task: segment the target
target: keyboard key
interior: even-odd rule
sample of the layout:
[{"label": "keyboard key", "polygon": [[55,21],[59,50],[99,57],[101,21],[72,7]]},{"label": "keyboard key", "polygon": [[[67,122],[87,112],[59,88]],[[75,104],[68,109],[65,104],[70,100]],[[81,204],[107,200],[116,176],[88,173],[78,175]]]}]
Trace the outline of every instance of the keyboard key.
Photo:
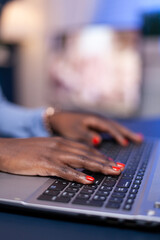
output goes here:
[{"label": "keyboard key", "polygon": [[134,199],[136,196],[136,194],[134,193],[130,193],[128,196],[128,198],[130,198]]},{"label": "keyboard key", "polygon": [[65,187],[64,185],[52,185],[48,188],[54,190],[59,191],[63,190]]},{"label": "keyboard key", "polygon": [[65,203],[69,203],[71,199],[70,197],[65,197],[62,196],[58,197],[54,197],[53,196],[52,201],[56,202]]},{"label": "keyboard key", "polygon": [[132,204],[125,204],[123,208],[125,210],[129,210],[127,211],[131,210],[132,206]]},{"label": "keyboard key", "polygon": [[53,196],[44,194],[43,194],[39,196],[38,199],[38,200],[51,201],[52,201]]},{"label": "keyboard key", "polygon": [[130,199],[127,199],[126,203],[129,204],[133,204],[134,200],[135,199],[128,198]]},{"label": "keyboard key", "polygon": [[106,199],[106,197],[105,196],[95,195],[93,198],[93,200],[98,201],[105,201]]},{"label": "keyboard key", "polygon": [[121,188],[117,187],[115,190],[115,192],[120,192],[125,193],[129,190],[126,188]]},{"label": "keyboard key", "polygon": [[138,172],[137,176],[142,176],[143,178],[144,174],[143,172],[142,172]]},{"label": "keyboard key", "polygon": [[137,189],[138,189],[140,185],[138,184],[134,184],[133,183],[132,188]]},{"label": "keyboard key", "polygon": [[69,182],[62,179],[57,179],[56,181],[55,179],[54,185],[66,185],[66,187],[69,183]]},{"label": "keyboard key", "polygon": [[72,198],[75,194],[76,193],[66,192],[67,191],[63,192],[61,196],[65,197],[69,197]]},{"label": "keyboard key", "polygon": [[106,208],[119,209],[121,204],[119,203],[112,202],[108,202],[106,206]]},{"label": "keyboard key", "polygon": [[106,190],[102,191],[104,190],[99,190],[99,192],[98,190],[96,194],[98,195],[107,196],[111,193],[108,191],[104,191]]},{"label": "keyboard key", "polygon": [[79,192],[85,194],[90,194],[94,193],[94,190],[90,189],[83,189]]},{"label": "keyboard key", "polygon": [[119,198],[115,197],[110,197],[109,201],[111,202],[120,203],[123,201],[123,198],[117,197]]},{"label": "keyboard key", "polygon": [[131,169],[126,169],[128,170],[124,170],[126,171],[123,173],[128,174],[134,175],[135,174],[135,170]]},{"label": "keyboard key", "polygon": [[43,194],[47,195],[56,196],[61,192],[59,191],[54,190],[50,189],[47,189]]},{"label": "keyboard key", "polygon": [[85,199],[76,199],[71,203],[74,204],[83,205],[87,205],[87,200]]},{"label": "keyboard key", "polygon": [[135,180],[133,184],[135,184],[136,186],[136,184],[140,185],[141,184],[141,180]]},{"label": "keyboard key", "polygon": [[87,205],[90,206],[98,207],[102,207],[104,202],[102,201],[94,200],[92,200],[88,202]]},{"label": "keyboard key", "polygon": [[79,191],[79,188],[72,187],[68,187],[64,190],[67,192],[70,192],[75,193]]},{"label": "keyboard key", "polygon": [[102,183],[103,178],[104,180],[105,175],[97,173],[94,173],[90,176],[92,176],[96,179],[95,180],[94,184],[98,184],[97,183],[99,184],[101,181]]},{"label": "keyboard key", "polygon": [[100,188],[100,190],[106,191],[110,191],[114,188],[106,186],[102,185]]},{"label": "keyboard key", "polygon": [[106,176],[106,180],[116,180],[120,177],[118,176],[112,176],[108,175],[110,176]]},{"label": "keyboard key", "polygon": [[136,194],[138,191],[139,190],[134,188],[130,190],[130,193]]},{"label": "keyboard key", "polygon": [[123,174],[121,179],[125,179],[125,178],[129,179],[133,179],[134,175],[135,174],[130,174],[124,173],[126,174]]},{"label": "keyboard key", "polygon": [[94,183],[95,185],[99,185],[102,181],[104,179],[97,179],[99,180],[95,180]]},{"label": "keyboard key", "polygon": [[73,183],[70,184],[70,187],[74,187],[79,188],[83,186],[82,184],[73,182]]},{"label": "keyboard key", "polygon": [[114,180],[110,180],[112,181],[105,181],[103,184],[103,186],[112,187],[116,184],[116,181]]},{"label": "keyboard key", "polygon": [[89,201],[84,199],[76,199],[71,203],[75,204],[89,206],[99,207],[103,206],[103,201],[97,201],[93,200]]},{"label": "keyboard key", "polygon": [[129,171],[133,173],[136,171],[137,167],[136,165],[136,168],[134,163],[133,165],[131,165],[127,166],[127,171]]},{"label": "keyboard key", "polygon": [[136,180],[142,180],[144,178],[141,176],[136,176]]},{"label": "keyboard key", "polygon": [[118,198],[124,198],[126,194],[122,192],[112,192],[114,193],[110,196],[113,197],[118,197],[116,198],[120,197]]},{"label": "keyboard key", "polygon": [[93,190],[97,188],[97,185],[91,184],[93,185],[86,185],[85,184],[84,189],[89,189]]},{"label": "keyboard key", "polygon": [[77,198],[81,199],[79,198],[84,199],[89,199],[91,195],[87,194],[80,194],[82,193],[78,194],[76,198],[79,199]]},{"label": "keyboard key", "polygon": [[127,179],[120,179],[119,183],[118,181],[117,187],[122,188],[129,188],[130,184],[131,184],[131,180]]}]

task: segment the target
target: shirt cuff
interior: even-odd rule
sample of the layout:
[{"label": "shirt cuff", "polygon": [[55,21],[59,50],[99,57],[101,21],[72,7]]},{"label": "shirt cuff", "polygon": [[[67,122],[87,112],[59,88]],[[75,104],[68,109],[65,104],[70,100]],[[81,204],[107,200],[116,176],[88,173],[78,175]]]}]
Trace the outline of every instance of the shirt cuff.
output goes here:
[{"label": "shirt cuff", "polygon": [[44,112],[45,114],[45,109],[43,108],[35,110],[33,112],[33,118],[31,122],[31,128],[29,129],[32,129],[32,133],[31,134],[32,136],[41,137],[51,137],[51,135],[47,130],[44,124],[43,118]]}]

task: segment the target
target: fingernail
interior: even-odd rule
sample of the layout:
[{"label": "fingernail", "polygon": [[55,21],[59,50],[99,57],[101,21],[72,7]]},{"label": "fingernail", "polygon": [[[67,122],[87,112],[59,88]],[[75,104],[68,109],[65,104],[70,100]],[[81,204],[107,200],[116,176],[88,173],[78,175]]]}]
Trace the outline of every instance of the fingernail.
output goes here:
[{"label": "fingernail", "polygon": [[129,142],[126,138],[125,140],[124,138],[123,143],[124,146],[128,146]]},{"label": "fingernail", "polygon": [[118,167],[123,168],[125,167],[125,164],[118,162],[116,163]]},{"label": "fingernail", "polygon": [[110,157],[108,157],[106,158],[110,161],[114,161],[115,160]]},{"label": "fingernail", "polygon": [[143,140],[144,139],[144,135],[142,133],[138,133],[137,136],[141,139],[139,140]]},{"label": "fingernail", "polygon": [[97,145],[100,144],[100,140],[101,141],[99,137],[94,137],[92,140],[93,145]]},{"label": "fingernail", "polygon": [[93,182],[95,179],[91,176],[86,176],[86,180]]},{"label": "fingernail", "polygon": [[118,171],[121,169],[120,167],[112,166],[113,170]]}]

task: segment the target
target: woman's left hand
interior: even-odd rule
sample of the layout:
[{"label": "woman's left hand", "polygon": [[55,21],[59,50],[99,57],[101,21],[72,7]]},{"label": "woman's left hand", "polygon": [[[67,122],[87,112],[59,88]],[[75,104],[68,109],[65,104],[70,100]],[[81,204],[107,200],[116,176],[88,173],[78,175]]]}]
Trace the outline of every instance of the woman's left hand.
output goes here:
[{"label": "woman's left hand", "polygon": [[101,133],[107,133],[115,139],[119,144],[123,146],[127,146],[131,140],[136,143],[141,143],[143,140],[143,135],[139,133],[135,133],[116,122],[112,120],[102,118],[94,115],[88,114],[75,113],[65,112],[58,112],[60,113],[56,113],[51,117],[49,118],[50,124],[55,132],[56,132],[62,136],[74,140],[78,141],[82,141],[90,145],[99,145],[102,140]]}]

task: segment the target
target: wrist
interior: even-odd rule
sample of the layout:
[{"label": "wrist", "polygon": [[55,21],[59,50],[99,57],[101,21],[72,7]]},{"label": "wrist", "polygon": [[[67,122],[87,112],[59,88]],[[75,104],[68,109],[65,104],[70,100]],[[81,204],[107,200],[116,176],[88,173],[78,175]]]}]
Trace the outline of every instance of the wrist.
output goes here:
[{"label": "wrist", "polygon": [[55,112],[55,108],[51,107],[48,107],[45,111],[43,117],[43,122],[45,127],[49,134],[53,135],[53,130],[51,122],[51,118],[54,116]]},{"label": "wrist", "polygon": [[50,135],[53,135],[55,129],[53,125],[54,119],[55,116],[60,112],[59,109],[53,107],[50,107],[46,108],[46,109],[43,116],[43,122],[46,129]]}]

